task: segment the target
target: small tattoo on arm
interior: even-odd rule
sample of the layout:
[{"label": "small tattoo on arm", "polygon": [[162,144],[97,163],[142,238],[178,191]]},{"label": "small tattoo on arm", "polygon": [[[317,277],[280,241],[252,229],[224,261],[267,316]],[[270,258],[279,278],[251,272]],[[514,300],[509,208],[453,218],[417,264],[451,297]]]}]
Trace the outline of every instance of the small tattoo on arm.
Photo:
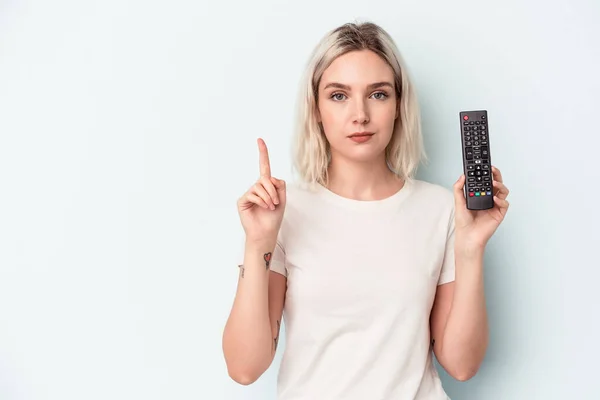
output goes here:
[{"label": "small tattoo on arm", "polygon": [[271,259],[272,253],[270,252],[264,254],[264,259],[266,263],[266,269],[269,269],[269,267]]},{"label": "small tattoo on arm", "polygon": [[431,346],[433,347],[435,343],[435,339],[432,339]]},{"label": "small tattoo on arm", "polygon": [[241,278],[244,278],[244,275],[245,269],[243,265],[239,265],[240,270],[240,274]]}]

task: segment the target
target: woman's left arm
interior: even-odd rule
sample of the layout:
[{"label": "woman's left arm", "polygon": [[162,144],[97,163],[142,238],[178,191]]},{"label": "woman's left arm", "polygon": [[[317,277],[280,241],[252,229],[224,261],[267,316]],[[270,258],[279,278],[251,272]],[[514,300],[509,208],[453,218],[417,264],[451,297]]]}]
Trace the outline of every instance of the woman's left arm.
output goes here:
[{"label": "woman's left arm", "polygon": [[463,174],[454,185],[455,213],[455,240],[454,244],[455,262],[455,281],[438,286],[430,319],[431,334],[434,353],[440,364],[454,378],[461,381],[467,380],[475,375],[484,358],[488,343],[488,327],[484,288],[483,263],[485,246],[505,217],[509,204],[506,198],[509,192],[508,188],[504,185],[500,171],[492,166],[493,185],[495,193],[493,209],[474,211],[467,209],[463,189],[465,182]]}]

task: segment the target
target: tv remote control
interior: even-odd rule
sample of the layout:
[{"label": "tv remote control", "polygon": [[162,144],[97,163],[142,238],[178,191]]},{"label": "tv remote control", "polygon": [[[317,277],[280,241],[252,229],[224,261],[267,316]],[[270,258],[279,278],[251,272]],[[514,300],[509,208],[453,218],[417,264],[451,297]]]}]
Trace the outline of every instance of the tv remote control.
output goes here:
[{"label": "tv remote control", "polygon": [[462,111],[459,113],[461,130],[463,163],[464,174],[466,179],[464,188],[466,200],[467,209],[474,210],[482,210],[494,208],[493,193],[491,159],[489,139],[489,124],[487,110],[474,110],[472,111]]}]

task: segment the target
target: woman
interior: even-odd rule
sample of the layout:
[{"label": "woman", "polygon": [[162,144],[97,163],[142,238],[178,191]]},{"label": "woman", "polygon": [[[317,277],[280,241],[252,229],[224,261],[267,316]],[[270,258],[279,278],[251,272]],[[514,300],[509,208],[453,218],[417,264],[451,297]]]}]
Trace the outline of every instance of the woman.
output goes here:
[{"label": "woman", "polygon": [[272,176],[265,142],[259,139],[260,179],[238,200],[238,209],[246,237],[236,296],[223,336],[223,349],[230,377],[244,385],[254,382],[271,365],[277,346],[282,315],[285,307],[286,345],[278,377],[278,400],[307,399],[394,399],[447,399],[432,360],[432,352],[449,375],[461,381],[471,378],[478,369],[487,348],[488,332],[483,279],[484,247],[506,215],[508,191],[497,168],[493,168],[495,208],[476,212],[467,210],[463,190],[465,179],[461,174],[452,191],[413,177],[424,156],[416,95],[396,46],[388,34],[374,23],[346,24],[330,32],[315,49],[307,69],[300,96],[295,162],[301,181],[286,188],[285,182]]}]

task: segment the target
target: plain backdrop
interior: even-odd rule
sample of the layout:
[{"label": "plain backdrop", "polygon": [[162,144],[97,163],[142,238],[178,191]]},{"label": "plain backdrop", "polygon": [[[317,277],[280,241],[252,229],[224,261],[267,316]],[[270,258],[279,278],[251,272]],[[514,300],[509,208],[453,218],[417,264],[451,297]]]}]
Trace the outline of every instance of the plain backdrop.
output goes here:
[{"label": "plain backdrop", "polygon": [[103,1],[0,1],[0,400],[95,400],[220,399],[275,400],[277,370],[285,344],[285,324],[279,352],[271,368],[252,386],[239,386],[228,377],[221,349],[221,337],[237,285],[237,256],[243,238],[235,201],[258,178],[257,136],[267,140],[274,176],[292,180],[290,148],[297,84],[311,49],[327,31],[345,22],[370,20],[382,26],[396,39],[418,91],[429,163],[421,168],[418,177],[450,188],[461,172],[458,112],[471,109],[489,110],[491,153],[511,192],[509,215],[487,247],[485,271],[491,333],[489,352],[476,378],[461,384],[442,373],[444,386],[453,400],[598,399],[597,380],[600,330],[598,316],[599,247],[598,174],[600,63],[600,3],[594,0],[550,1],[286,1],[262,0],[229,2],[121,0]]}]

